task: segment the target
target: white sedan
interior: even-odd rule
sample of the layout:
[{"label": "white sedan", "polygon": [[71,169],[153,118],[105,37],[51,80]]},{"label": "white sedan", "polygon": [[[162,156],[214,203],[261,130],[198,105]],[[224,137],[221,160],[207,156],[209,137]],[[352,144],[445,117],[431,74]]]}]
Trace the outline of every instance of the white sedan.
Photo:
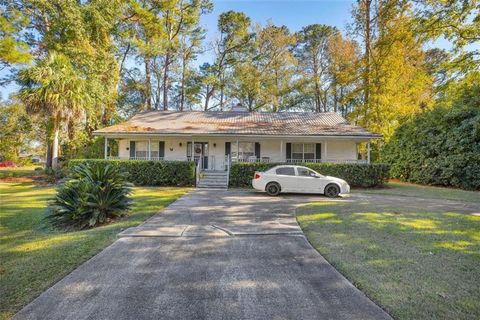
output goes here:
[{"label": "white sedan", "polygon": [[256,172],[252,181],[252,187],[258,190],[265,191],[270,195],[275,196],[282,192],[307,193],[314,193],[323,194],[329,197],[336,197],[340,194],[346,194],[350,192],[350,187],[346,181],[338,178],[328,176],[324,176],[306,167],[290,165],[276,166],[264,172]]}]

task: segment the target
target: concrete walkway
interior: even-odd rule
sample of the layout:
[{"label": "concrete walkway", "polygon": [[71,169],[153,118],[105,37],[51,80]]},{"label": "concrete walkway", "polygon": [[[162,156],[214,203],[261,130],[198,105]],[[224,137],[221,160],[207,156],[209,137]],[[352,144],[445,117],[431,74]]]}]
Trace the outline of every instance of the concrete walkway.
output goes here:
[{"label": "concrete walkway", "polygon": [[283,195],[275,198],[249,191],[205,190],[193,190],[141,226],[124,231],[118,240],[48,290],[17,314],[13,319],[305,319],[391,319],[388,315],[358,290],[331,266],[308,243],[295,220],[294,209],[298,204],[328,200],[320,196]]}]

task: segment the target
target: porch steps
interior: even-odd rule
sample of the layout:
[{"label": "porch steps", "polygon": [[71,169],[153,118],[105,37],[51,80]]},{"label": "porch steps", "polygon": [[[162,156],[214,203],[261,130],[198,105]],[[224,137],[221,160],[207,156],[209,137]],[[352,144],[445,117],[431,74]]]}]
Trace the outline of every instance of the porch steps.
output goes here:
[{"label": "porch steps", "polygon": [[211,171],[207,170],[207,171],[202,172],[201,177],[198,183],[197,187],[200,188],[212,188],[227,189],[228,187],[227,183],[228,179],[226,171]]}]

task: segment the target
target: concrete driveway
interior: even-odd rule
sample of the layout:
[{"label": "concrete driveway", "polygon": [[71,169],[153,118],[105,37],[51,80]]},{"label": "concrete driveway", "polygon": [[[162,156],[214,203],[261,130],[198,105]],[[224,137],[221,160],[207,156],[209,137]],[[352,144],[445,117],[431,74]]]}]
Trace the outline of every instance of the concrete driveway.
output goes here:
[{"label": "concrete driveway", "polygon": [[13,319],[392,319],[387,314],[337,272],[307,241],[296,222],[294,212],[296,206],[306,202],[328,200],[320,196],[283,195],[275,198],[249,191],[193,190],[141,226],[124,231],[116,242],[82,265],[35,300],[16,315]]}]

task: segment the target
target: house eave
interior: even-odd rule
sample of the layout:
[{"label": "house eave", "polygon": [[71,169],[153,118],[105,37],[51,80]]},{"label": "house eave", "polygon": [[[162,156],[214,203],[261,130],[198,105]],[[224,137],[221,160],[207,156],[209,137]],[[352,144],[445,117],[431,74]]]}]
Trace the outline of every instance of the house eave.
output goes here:
[{"label": "house eave", "polygon": [[299,138],[303,137],[314,138],[324,138],[347,139],[383,139],[382,135],[373,133],[367,134],[255,134],[233,133],[210,133],[206,132],[202,133],[170,133],[148,132],[100,132],[94,131],[93,136],[99,136],[119,138],[126,138],[134,136],[143,137],[158,137],[162,136],[177,137],[204,137],[208,136],[219,137],[234,137],[257,138],[282,138],[286,139],[291,138]]}]

